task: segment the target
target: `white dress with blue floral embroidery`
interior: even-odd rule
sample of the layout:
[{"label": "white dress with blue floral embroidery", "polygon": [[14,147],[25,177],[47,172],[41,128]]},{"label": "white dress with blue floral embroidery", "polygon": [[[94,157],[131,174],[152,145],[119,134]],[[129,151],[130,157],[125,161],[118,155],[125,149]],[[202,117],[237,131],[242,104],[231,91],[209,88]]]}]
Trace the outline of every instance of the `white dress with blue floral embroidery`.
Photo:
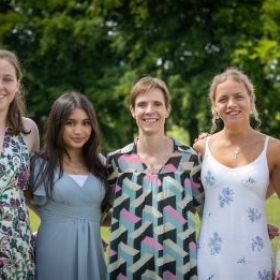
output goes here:
[{"label": "white dress with blue floral embroidery", "polygon": [[206,152],[203,160],[201,177],[205,190],[205,203],[200,233],[198,243],[198,280],[253,280],[262,279],[269,280],[273,279],[273,258],[270,241],[268,234],[265,210],[265,202],[266,192],[269,180],[269,173],[266,156],[267,148],[269,137],[266,138],[264,148],[256,160],[249,164],[235,168],[230,168],[220,163],[212,156],[208,146],[209,136],[206,143]]}]

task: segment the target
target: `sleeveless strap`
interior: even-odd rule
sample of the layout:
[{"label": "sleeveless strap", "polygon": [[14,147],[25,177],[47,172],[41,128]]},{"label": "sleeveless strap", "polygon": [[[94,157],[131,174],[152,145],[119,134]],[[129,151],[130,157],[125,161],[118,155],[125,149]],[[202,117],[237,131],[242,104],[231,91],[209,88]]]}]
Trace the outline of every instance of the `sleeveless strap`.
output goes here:
[{"label": "sleeveless strap", "polygon": [[210,136],[209,135],[206,139],[205,148],[205,155],[209,153],[209,140]]},{"label": "sleeveless strap", "polygon": [[268,142],[270,137],[268,136],[266,136],[264,147],[265,154],[267,152]]}]

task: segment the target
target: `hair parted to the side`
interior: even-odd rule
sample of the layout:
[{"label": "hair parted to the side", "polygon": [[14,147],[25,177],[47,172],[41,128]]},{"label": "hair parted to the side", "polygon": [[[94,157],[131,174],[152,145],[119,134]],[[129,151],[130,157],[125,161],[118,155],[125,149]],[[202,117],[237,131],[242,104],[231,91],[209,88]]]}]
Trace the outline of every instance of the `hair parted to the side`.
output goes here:
[{"label": "hair parted to the side", "polygon": [[235,81],[239,83],[243,83],[247,90],[250,97],[252,97],[253,103],[252,102],[251,114],[257,123],[258,127],[261,123],[261,121],[255,104],[256,100],[255,92],[253,84],[248,76],[243,72],[239,69],[235,67],[230,67],[225,70],[225,71],[221,73],[216,75],[212,80],[209,91],[209,98],[211,103],[212,123],[211,132],[215,132],[217,129],[217,123],[219,119],[219,118],[216,113],[214,108],[215,96],[216,90],[218,85],[224,82],[229,79],[233,79]]},{"label": "hair parted to the side", "polygon": [[[68,154],[65,147],[62,135],[64,126],[73,110],[77,108],[82,109],[87,115],[91,125],[92,131],[89,139],[82,149],[85,162],[90,172],[99,178],[104,184],[107,193],[110,191],[107,183],[107,172],[104,163],[102,160],[100,155],[101,149],[100,131],[96,114],[93,105],[85,95],[75,91],[69,91],[64,93],[53,103],[46,125],[46,131],[43,140],[43,148],[40,156],[47,160],[47,164],[41,168],[44,168],[44,173],[43,178],[44,182],[47,187],[46,191],[49,197],[52,192],[52,188],[54,181],[54,169],[58,166],[60,170],[60,178],[63,173],[63,155]],[[107,208],[108,198],[106,194],[103,207]]]},{"label": "hair parted to the side", "polygon": [[160,89],[163,93],[165,102],[166,109],[170,106],[170,94],[166,84],[164,81],[158,78],[153,77],[149,75],[146,75],[138,80],[134,85],[131,91],[130,96],[130,106],[132,106],[132,108],[135,108],[135,101],[138,95],[142,93],[144,93],[151,89],[156,88]]},{"label": "hair parted to the side", "polygon": [[22,117],[24,116],[25,110],[25,104],[23,98],[22,77],[22,73],[19,61],[15,53],[11,51],[4,49],[0,49],[0,59],[6,60],[7,61],[14,67],[16,75],[17,80],[19,84],[20,85],[19,90],[15,95],[14,99],[11,103],[9,107],[7,118],[7,123],[9,130],[8,132],[12,135],[16,135],[20,133],[29,134],[30,132],[25,129],[23,124]]}]

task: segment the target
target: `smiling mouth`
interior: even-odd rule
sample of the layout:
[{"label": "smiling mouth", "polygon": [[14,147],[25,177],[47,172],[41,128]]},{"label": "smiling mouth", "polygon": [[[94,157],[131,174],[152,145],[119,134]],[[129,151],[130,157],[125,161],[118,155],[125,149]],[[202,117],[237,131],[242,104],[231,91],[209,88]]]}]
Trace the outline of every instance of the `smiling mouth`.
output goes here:
[{"label": "smiling mouth", "polygon": [[144,121],[149,123],[153,123],[157,121],[157,119],[145,119]]},{"label": "smiling mouth", "polygon": [[239,114],[240,112],[239,111],[237,112],[233,112],[227,113],[227,115],[235,117],[234,116],[240,115]]}]

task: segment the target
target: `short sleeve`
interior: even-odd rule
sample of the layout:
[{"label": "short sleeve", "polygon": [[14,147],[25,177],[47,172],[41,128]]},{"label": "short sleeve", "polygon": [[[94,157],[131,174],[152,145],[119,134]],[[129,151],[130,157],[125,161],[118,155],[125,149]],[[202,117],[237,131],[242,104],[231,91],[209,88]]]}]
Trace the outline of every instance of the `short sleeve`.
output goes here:
[{"label": "short sleeve", "polygon": [[112,153],[108,155],[107,160],[107,165],[106,163],[108,173],[108,177],[109,185],[111,189],[111,192],[110,201],[113,206],[113,204],[116,188],[117,182],[117,179],[119,175],[119,170],[117,164],[116,154],[114,153]]},{"label": "short sleeve", "polygon": [[29,185],[30,185],[32,189],[32,193],[31,204],[40,206],[45,204],[47,200],[46,195],[45,187],[44,183],[42,179],[42,174],[44,165],[44,161],[38,158],[34,160],[31,160],[30,169],[30,174]]},{"label": "short sleeve", "polygon": [[192,178],[193,186],[192,184],[193,197],[194,205],[200,217],[201,217],[203,209],[205,196],[203,186],[201,182],[201,171],[202,159],[200,155],[198,153],[194,162],[193,168],[192,171]]}]

